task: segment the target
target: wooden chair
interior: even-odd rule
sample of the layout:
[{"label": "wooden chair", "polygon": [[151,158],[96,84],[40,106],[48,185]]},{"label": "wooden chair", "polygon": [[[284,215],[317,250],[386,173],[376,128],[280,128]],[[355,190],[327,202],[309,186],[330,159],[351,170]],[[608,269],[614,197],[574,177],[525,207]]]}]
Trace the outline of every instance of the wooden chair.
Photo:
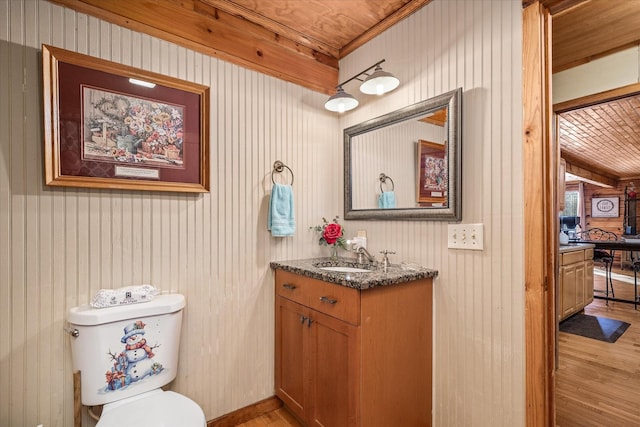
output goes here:
[{"label": "wooden chair", "polygon": [[[594,249],[594,254],[593,259],[594,263],[598,263],[603,265],[605,269],[605,280],[606,286],[605,295],[608,299],[609,293],[609,288],[611,291],[611,296],[615,298],[611,272],[614,258],[615,250]],[[600,241],[604,240],[609,241],[614,241],[618,240],[618,237],[615,233],[598,228],[592,228],[578,233],[579,239],[583,241]]]}]

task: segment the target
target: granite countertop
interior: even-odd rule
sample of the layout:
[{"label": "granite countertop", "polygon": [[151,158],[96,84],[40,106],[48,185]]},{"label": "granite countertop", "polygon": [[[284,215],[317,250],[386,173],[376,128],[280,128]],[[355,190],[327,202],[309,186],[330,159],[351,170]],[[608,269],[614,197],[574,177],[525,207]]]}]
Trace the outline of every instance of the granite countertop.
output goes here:
[{"label": "granite countertop", "polygon": [[387,286],[427,278],[436,278],[439,271],[412,264],[392,264],[388,266],[386,274],[379,264],[370,272],[355,273],[351,272],[347,273],[323,270],[319,268],[339,265],[366,269],[370,268],[370,264],[358,264],[354,258],[339,258],[335,260],[328,258],[312,258],[308,259],[277,261],[270,262],[271,268],[278,269],[332,283],[361,290],[379,286]]},{"label": "granite countertop", "polygon": [[595,245],[590,243],[569,243],[567,244],[561,244],[559,248],[559,253],[571,252],[572,251],[582,250],[590,248],[595,248]]}]

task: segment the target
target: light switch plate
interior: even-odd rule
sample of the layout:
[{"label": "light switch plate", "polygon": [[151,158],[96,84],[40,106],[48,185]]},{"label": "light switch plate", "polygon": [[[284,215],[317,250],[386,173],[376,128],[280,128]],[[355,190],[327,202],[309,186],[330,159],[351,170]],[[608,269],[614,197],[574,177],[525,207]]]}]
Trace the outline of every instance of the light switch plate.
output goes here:
[{"label": "light switch plate", "polygon": [[455,249],[478,250],[484,250],[484,241],[483,224],[448,224],[448,248]]}]

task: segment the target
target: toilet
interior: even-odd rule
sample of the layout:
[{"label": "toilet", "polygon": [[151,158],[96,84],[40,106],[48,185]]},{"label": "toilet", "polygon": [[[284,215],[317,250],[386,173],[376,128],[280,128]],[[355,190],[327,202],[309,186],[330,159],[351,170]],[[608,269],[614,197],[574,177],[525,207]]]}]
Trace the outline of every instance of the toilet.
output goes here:
[{"label": "toilet", "polygon": [[88,305],[71,308],[68,315],[71,334],[72,363],[74,371],[81,371],[81,403],[88,406],[105,405],[96,427],[113,427],[125,425],[134,425],[141,427],[179,426],[184,427],[206,427],[205,415],[198,404],[186,397],[171,391],[163,391],[162,387],[176,378],[182,318],[182,311],[185,306],[185,297],[180,294],[160,294],[148,302],[96,309]]}]

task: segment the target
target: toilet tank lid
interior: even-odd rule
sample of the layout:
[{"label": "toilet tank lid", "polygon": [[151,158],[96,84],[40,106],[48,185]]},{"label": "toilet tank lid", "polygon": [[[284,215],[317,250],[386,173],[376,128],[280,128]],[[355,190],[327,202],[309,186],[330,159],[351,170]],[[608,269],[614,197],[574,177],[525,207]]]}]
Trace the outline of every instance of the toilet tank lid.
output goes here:
[{"label": "toilet tank lid", "polygon": [[135,318],[151,316],[172,313],[183,309],[185,305],[185,297],[181,294],[162,294],[155,296],[153,300],[144,303],[132,304],[103,308],[94,308],[87,304],[69,309],[68,322],[71,324],[89,326],[102,324]]}]

